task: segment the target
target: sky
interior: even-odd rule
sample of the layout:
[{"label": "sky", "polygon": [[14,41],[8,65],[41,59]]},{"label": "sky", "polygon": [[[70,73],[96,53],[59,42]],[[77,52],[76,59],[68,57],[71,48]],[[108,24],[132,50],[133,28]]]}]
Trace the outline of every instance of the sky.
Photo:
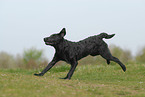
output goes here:
[{"label": "sky", "polygon": [[121,47],[123,49],[127,49],[131,50],[134,55],[143,47],[145,46],[145,0],[0,0],[0,52],[4,51],[14,55],[22,54],[24,50],[32,47],[36,47],[38,49],[43,49],[46,56],[51,60],[53,56],[55,51],[53,47],[48,46],[47,47],[43,41],[43,38],[60,31],[62,28],[66,28],[67,32],[65,38],[72,41],[77,41],[81,40],[90,36],[96,35],[102,32],[106,32],[109,34],[117,34],[113,38],[108,40],[104,39],[109,45],[114,44]]}]

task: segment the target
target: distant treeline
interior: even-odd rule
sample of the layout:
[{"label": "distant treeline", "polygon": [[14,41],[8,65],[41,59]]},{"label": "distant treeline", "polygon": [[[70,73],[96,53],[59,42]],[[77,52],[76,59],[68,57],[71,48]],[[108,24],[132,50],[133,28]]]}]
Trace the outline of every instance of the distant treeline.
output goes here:
[{"label": "distant treeline", "polygon": [[[43,67],[47,65],[49,61],[48,62],[48,58],[44,57],[44,52],[43,50],[39,50],[35,48],[32,48],[24,50],[23,54],[21,55],[14,56],[8,53],[4,52],[0,52],[0,68],[13,68],[30,69],[35,69]],[[143,63],[145,63],[145,48],[143,48],[135,55],[137,56],[132,56],[132,54],[130,50],[125,50],[117,46],[113,45],[112,45],[108,48],[110,48],[112,55],[118,58],[125,64]],[[79,61],[79,65],[91,65],[106,64],[106,60],[99,56],[91,57],[93,56],[89,56],[85,58],[83,58],[83,59]],[[68,63],[61,62],[56,63],[59,65],[66,64]],[[117,63],[111,62],[111,64],[113,64],[112,65]]]}]

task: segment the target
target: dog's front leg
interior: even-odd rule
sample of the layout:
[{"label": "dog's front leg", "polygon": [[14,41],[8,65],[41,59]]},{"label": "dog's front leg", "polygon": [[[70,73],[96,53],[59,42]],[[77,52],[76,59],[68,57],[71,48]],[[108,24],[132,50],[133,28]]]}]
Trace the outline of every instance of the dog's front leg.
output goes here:
[{"label": "dog's front leg", "polygon": [[71,62],[71,68],[68,73],[66,77],[64,78],[60,78],[63,79],[71,79],[72,75],[73,75],[74,71],[78,64],[77,62],[73,62],[72,64]]},{"label": "dog's front leg", "polygon": [[53,59],[42,72],[38,74],[35,73],[34,75],[37,76],[42,76],[49,70],[56,64],[56,62],[60,61],[55,58],[53,58]]}]

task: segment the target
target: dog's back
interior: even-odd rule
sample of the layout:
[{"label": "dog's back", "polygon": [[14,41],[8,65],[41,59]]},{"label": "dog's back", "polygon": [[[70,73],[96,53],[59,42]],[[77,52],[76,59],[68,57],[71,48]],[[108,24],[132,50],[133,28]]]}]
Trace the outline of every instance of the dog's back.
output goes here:
[{"label": "dog's back", "polygon": [[108,39],[112,38],[115,34],[109,35],[106,33],[101,33],[101,34],[89,37],[85,39],[78,42],[76,43],[81,44],[82,44],[86,46],[87,47],[94,44],[94,46],[100,46],[101,45],[103,40],[102,41],[103,38]]}]

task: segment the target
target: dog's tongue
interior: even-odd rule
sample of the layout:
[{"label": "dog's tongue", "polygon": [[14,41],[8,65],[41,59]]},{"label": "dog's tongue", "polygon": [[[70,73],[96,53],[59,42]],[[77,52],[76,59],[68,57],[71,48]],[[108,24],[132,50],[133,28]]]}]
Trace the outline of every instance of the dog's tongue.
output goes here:
[{"label": "dog's tongue", "polygon": [[50,42],[44,42],[47,44],[53,44]]}]

